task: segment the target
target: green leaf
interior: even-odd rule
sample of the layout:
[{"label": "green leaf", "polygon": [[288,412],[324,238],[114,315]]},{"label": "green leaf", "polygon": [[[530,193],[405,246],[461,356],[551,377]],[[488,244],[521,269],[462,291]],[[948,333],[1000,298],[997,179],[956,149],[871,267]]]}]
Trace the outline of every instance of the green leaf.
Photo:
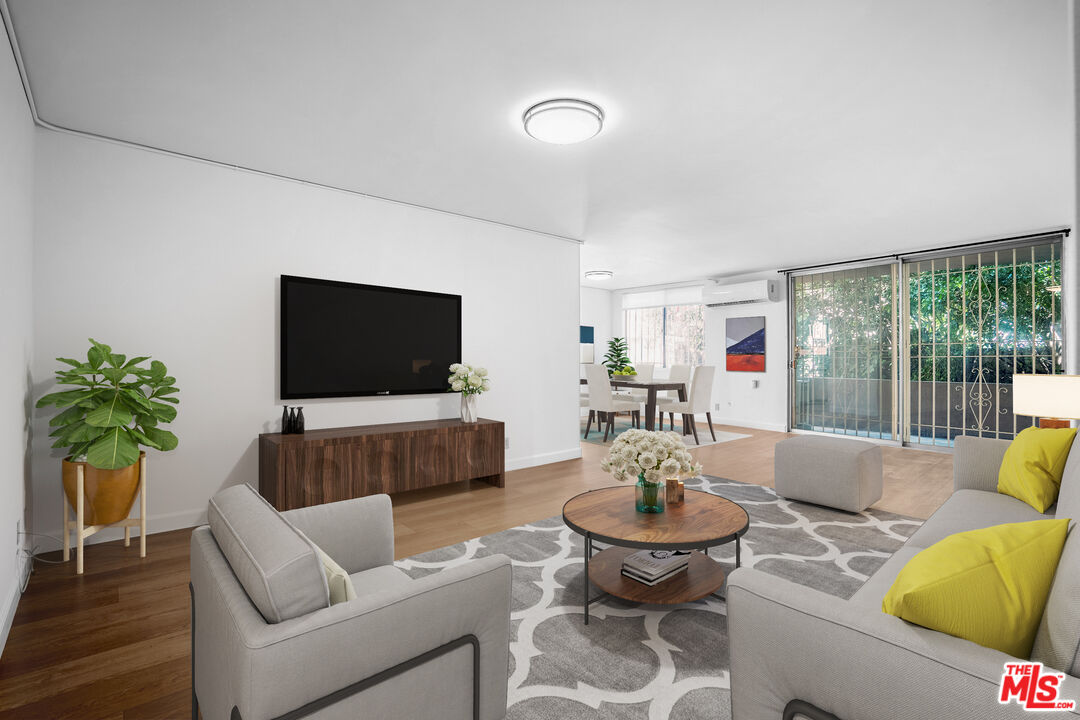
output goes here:
[{"label": "green leaf", "polygon": [[121,427],[112,427],[90,445],[87,454],[87,461],[93,466],[100,469],[117,469],[129,466],[139,459],[139,451],[137,443]]},{"label": "green leaf", "polygon": [[161,448],[158,443],[151,439],[145,434],[141,432],[136,428],[130,428],[129,431],[130,435],[138,442],[151,448],[161,450]]},{"label": "green leaf", "polygon": [[170,405],[157,402],[152,402],[154,409],[153,414],[156,419],[162,422],[170,422],[175,419],[178,410]]},{"label": "green leaf", "polygon": [[153,359],[150,366],[150,376],[154,378],[164,378],[167,374],[167,369],[164,363]]},{"label": "green leaf", "polygon": [[70,365],[75,368],[80,368],[84,366],[84,362],[68,358],[59,357],[55,360]]},{"label": "green leaf", "polygon": [[179,404],[179,399],[174,397],[162,397],[158,399],[164,402],[175,404]]},{"label": "green leaf", "polygon": [[132,413],[122,406],[120,399],[120,392],[115,392],[112,398],[87,414],[85,419],[88,424],[97,427],[104,427],[109,428],[129,425],[132,420]]},{"label": "green leaf", "polygon": [[66,438],[69,444],[94,441],[107,431],[107,429],[97,427],[84,423],[81,427],[70,433]]},{"label": "green leaf", "polygon": [[40,408],[50,405],[54,405],[58,407],[65,407],[76,403],[86,395],[87,391],[84,389],[76,389],[51,393],[44,396],[37,401],[36,407]]},{"label": "green leaf", "polygon": [[84,409],[77,406],[73,406],[53,417],[49,422],[49,426],[64,426],[82,419],[84,414]]},{"label": "green leaf", "polygon": [[87,450],[92,443],[88,442],[84,442],[71,446],[69,453],[70,457],[75,460],[85,455]]},{"label": "green leaf", "polygon": [[157,448],[163,451],[170,451],[174,449],[178,446],[178,439],[175,434],[167,430],[156,428],[147,428],[145,432],[146,436],[156,444]]},{"label": "green leaf", "polygon": [[172,386],[166,386],[164,387],[160,387],[154,390],[151,397],[155,398],[159,398],[166,395],[173,394],[179,392],[179,388]]},{"label": "green leaf", "polygon": [[100,368],[104,361],[106,356],[105,352],[97,346],[94,346],[89,349],[87,356],[90,366],[94,369]]},{"label": "green leaf", "polygon": [[90,410],[97,408],[101,403],[101,399],[106,393],[111,391],[111,388],[99,388],[88,393],[78,404],[79,407]]},{"label": "green leaf", "polygon": [[153,411],[153,406],[143,393],[136,389],[132,388],[126,388],[121,391],[124,397],[128,399],[139,408],[151,412]]},{"label": "green leaf", "polygon": [[109,353],[108,358],[109,363],[115,368],[124,368],[126,361],[126,355],[122,354],[117,354]]},{"label": "green leaf", "polygon": [[114,383],[119,383],[128,375],[128,371],[122,368],[102,368],[100,371],[108,380]]},{"label": "green leaf", "polygon": [[130,369],[134,366],[151,358],[149,356],[138,356],[127,360],[123,367]]},{"label": "green leaf", "polygon": [[146,428],[155,427],[158,423],[157,419],[151,414],[143,414],[136,414],[135,419],[136,424],[145,431]]}]

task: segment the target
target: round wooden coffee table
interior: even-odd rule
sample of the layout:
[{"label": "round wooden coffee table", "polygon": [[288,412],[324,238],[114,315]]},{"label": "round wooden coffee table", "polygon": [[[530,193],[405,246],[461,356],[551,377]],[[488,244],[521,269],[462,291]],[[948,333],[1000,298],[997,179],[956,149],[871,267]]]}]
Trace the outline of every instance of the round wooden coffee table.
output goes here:
[{"label": "round wooden coffee table", "polygon": [[[723,584],[725,575],[720,565],[707,556],[708,548],[735,541],[736,567],[741,565],[740,537],[749,529],[749,516],[741,506],[727,499],[702,491],[686,489],[684,503],[668,505],[663,513],[638,513],[635,507],[635,486],[627,485],[604,488],[579,494],[566,502],[563,508],[563,519],[566,525],[585,537],[585,574],[584,613],[585,624],[589,623],[589,606],[609,595],[633,602],[664,604],[676,604],[694,601],[716,592]],[[655,586],[645,585],[621,574],[623,558],[640,549],[690,550],[691,554],[688,569]],[[593,556],[593,540],[612,545]],[[596,584],[604,593],[590,599],[590,584]]]}]

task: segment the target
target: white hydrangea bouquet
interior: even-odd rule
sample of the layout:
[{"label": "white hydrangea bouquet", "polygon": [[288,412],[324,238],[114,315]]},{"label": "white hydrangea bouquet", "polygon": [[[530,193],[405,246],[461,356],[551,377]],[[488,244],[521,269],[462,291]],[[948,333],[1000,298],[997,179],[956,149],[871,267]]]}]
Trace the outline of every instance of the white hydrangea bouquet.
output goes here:
[{"label": "white hydrangea bouquet", "polygon": [[476,396],[490,389],[491,385],[487,370],[482,367],[475,367],[461,363],[454,363],[449,366],[450,375],[448,379],[449,391],[461,393],[461,417],[463,422],[477,422]]},{"label": "white hydrangea bouquet", "polygon": [[704,468],[699,464],[695,463],[679,434],[672,432],[651,431],[631,429],[621,433],[614,441],[608,457],[601,460],[601,468],[621,482],[636,476],[638,480],[638,510],[644,512],[663,512],[661,487],[666,479],[681,476],[699,476]]}]

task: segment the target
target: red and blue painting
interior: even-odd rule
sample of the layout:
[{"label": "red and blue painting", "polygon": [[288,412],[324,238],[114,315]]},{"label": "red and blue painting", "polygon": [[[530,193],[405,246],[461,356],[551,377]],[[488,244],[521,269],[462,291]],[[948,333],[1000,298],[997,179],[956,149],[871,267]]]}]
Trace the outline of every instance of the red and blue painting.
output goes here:
[{"label": "red and blue painting", "polygon": [[730,371],[765,372],[765,317],[761,316],[726,318],[726,369]]}]

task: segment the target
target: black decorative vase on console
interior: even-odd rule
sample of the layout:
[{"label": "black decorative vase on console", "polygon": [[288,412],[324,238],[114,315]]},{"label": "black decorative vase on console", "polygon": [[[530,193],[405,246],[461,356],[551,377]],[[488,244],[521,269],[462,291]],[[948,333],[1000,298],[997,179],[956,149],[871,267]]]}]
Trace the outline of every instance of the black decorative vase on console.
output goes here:
[{"label": "black decorative vase on console", "polygon": [[283,406],[281,434],[297,434],[304,433],[305,429],[305,421],[302,407],[295,407]]}]

